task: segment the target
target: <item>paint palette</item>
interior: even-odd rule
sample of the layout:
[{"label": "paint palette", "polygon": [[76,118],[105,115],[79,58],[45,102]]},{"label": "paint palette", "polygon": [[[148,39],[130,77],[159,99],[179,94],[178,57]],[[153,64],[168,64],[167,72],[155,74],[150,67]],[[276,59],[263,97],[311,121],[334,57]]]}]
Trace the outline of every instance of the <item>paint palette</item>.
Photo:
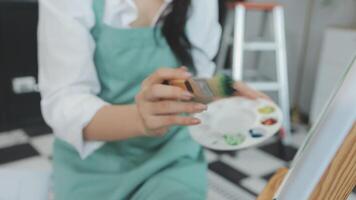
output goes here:
[{"label": "paint palette", "polygon": [[236,150],[256,145],[264,141],[274,135],[281,128],[282,122],[282,113],[278,106],[271,102],[263,99],[253,100],[240,97],[232,97],[223,99],[213,102],[208,105],[208,110],[202,113],[194,114],[198,118],[203,122],[199,125],[189,127],[191,137],[200,144],[208,148],[218,150]]}]

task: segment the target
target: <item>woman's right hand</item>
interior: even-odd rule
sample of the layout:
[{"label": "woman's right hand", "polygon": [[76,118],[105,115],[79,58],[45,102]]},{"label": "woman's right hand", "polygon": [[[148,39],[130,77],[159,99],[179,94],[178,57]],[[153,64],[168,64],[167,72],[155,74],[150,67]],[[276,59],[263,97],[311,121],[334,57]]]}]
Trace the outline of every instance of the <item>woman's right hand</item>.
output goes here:
[{"label": "woman's right hand", "polygon": [[196,113],[201,112],[207,109],[207,105],[188,101],[194,98],[192,94],[178,87],[166,85],[163,84],[164,81],[175,80],[185,80],[192,76],[185,67],[175,69],[169,68],[162,68],[158,70],[143,81],[140,92],[136,96],[136,106],[142,122],[144,130],[143,131],[145,135],[156,136],[162,136],[168,131],[171,126],[177,125],[186,126],[199,124],[200,120],[191,116],[182,116],[181,113]]}]

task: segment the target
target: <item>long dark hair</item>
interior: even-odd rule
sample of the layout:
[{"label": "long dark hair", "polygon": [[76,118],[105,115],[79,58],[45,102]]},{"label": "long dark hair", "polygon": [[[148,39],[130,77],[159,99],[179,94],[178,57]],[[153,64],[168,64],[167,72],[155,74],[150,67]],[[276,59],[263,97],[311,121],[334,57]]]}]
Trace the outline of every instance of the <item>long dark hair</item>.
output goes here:
[{"label": "long dark hair", "polygon": [[171,4],[169,5],[168,10],[170,10],[168,14],[164,16],[161,20],[163,22],[162,31],[163,36],[165,37],[170,47],[174,53],[177,59],[184,65],[188,67],[194,67],[193,60],[191,54],[191,48],[192,46],[190,42],[185,33],[185,28],[187,20],[189,16],[188,15],[189,8],[191,4],[191,0],[173,0]]}]

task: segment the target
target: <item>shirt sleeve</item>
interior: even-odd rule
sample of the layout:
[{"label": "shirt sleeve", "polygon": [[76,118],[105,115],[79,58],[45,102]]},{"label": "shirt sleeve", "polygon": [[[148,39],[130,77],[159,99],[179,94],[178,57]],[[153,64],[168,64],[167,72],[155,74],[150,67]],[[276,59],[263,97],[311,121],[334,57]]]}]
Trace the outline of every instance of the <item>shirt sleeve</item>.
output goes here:
[{"label": "shirt sleeve", "polygon": [[197,75],[200,77],[211,77],[214,73],[216,66],[212,60],[216,55],[218,51],[219,47],[221,34],[222,30],[218,20],[218,0],[192,0],[192,5],[190,14],[189,18],[187,22],[186,33],[192,45],[192,54],[194,63],[197,70]]},{"label": "shirt sleeve", "polygon": [[100,86],[97,75],[93,59],[95,47],[95,43],[90,33],[90,29],[95,25],[95,18],[92,9],[92,2],[88,0],[40,0],[38,36],[39,60],[39,85],[42,99],[41,102],[41,108],[45,120],[53,129],[55,136],[65,141],[74,146],[83,160],[85,158],[101,146],[104,143],[100,141],[85,141],[83,138],[83,129],[90,121],[99,109],[109,104],[96,96],[100,90]]}]

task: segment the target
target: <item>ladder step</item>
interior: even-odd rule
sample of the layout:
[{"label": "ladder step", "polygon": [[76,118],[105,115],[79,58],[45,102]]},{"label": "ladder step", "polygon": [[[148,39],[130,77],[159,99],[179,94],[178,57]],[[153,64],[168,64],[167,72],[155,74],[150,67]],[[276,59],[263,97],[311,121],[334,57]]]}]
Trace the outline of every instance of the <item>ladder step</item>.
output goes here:
[{"label": "ladder step", "polygon": [[278,91],[280,89],[279,84],[278,82],[246,82],[246,84],[253,88],[257,90],[264,91]]},{"label": "ladder step", "polygon": [[251,51],[272,51],[277,49],[277,47],[276,43],[272,42],[247,42],[242,46],[244,46],[244,50]]}]

